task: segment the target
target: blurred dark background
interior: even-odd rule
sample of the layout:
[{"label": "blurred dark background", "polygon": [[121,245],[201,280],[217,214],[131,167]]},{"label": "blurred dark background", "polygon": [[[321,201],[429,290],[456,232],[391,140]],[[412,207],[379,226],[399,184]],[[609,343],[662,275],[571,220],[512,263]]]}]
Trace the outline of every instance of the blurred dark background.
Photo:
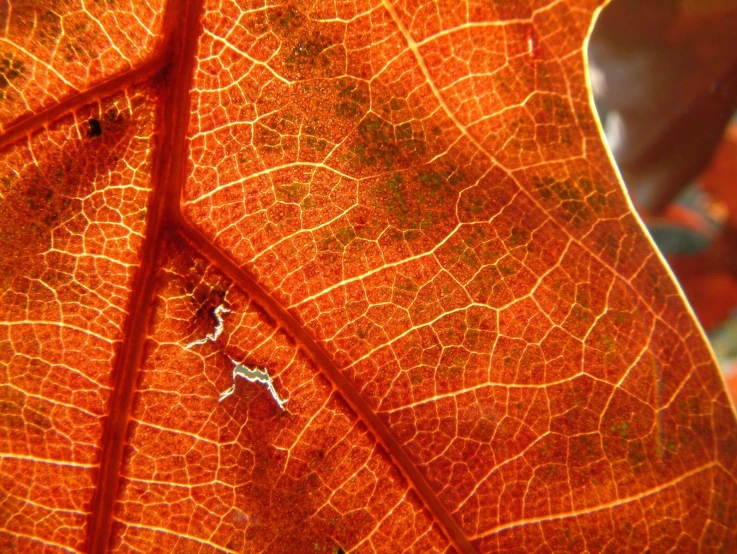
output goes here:
[{"label": "blurred dark background", "polygon": [[737,0],[613,0],[600,14],[589,44],[590,70],[596,105],[613,154],[635,206],[680,283],[711,342],[732,393],[737,400],[737,117]]}]

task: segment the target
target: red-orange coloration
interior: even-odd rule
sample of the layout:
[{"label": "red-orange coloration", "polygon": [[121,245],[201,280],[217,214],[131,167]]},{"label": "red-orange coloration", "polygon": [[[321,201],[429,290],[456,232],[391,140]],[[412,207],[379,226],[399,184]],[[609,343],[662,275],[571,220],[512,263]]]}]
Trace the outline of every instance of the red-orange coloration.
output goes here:
[{"label": "red-orange coloration", "polygon": [[[153,132],[153,105],[147,91],[125,91],[97,104],[79,109],[9,147],[0,154],[0,180],[3,198],[0,207],[0,282],[2,426],[0,474],[3,504],[0,543],[3,551],[80,550],[86,539],[85,526],[100,461],[103,423],[111,393],[111,365],[123,334],[133,277],[137,267],[146,220],[150,169],[150,142]],[[101,124],[102,135],[90,137],[90,123],[93,118]]]},{"label": "red-orange coloration", "polygon": [[163,0],[126,0],[119,2],[76,0],[14,0],[5,2],[0,11],[0,131],[20,118],[36,114],[74,93],[82,92],[98,82],[142,63],[151,55],[161,29]]},{"label": "red-orange coloration", "polygon": [[[151,552],[313,552],[708,551],[737,549],[737,429],[735,413],[701,331],[633,213],[602,144],[585,80],[584,43],[600,1],[392,2],[388,0],[267,5],[239,0],[169,0],[164,7],[139,1],[118,10],[87,2],[47,10],[63,23],[43,28],[36,3],[22,2],[0,15],[6,34],[0,45],[1,312],[0,359],[0,545],[4,551]],[[252,381],[233,374],[237,363],[262,376]],[[267,384],[287,401],[281,410]]]}]

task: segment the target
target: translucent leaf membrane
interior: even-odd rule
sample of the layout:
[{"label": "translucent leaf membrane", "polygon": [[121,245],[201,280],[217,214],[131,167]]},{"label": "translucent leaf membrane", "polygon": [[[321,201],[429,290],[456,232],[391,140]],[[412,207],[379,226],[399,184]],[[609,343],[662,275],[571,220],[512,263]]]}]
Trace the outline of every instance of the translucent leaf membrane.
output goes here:
[{"label": "translucent leaf membrane", "polygon": [[145,91],[130,91],[82,108],[0,152],[0,424],[0,550],[6,552],[79,550],[85,539],[85,525],[99,461],[102,424],[110,394],[112,361],[120,342],[133,275],[136,269],[144,230],[149,185],[150,141],[153,131],[153,107]]},{"label": "translucent leaf membrane", "polygon": [[[122,492],[115,516],[114,550],[144,552],[336,552],[340,548],[357,552],[395,552],[407,549],[425,552],[448,552],[448,543],[433,519],[365,427],[316,368],[262,310],[182,243],[174,241],[165,244],[166,259],[160,272],[157,304],[134,408],[122,476]],[[268,372],[279,395],[288,400],[282,411],[265,385],[237,379],[234,393],[220,402],[220,394],[233,385],[233,361]],[[212,332],[222,324],[222,333]]]},{"label": "translucent leaf membrane", "polygon": [[728,519],[737,461],[737,445],[730,405],[717,370],[683,301],[633,216],[603,149],[586,90],[582,48],[595,2],[572,8],[561,2],[467,4],[316,3],[251,9],[247,2],[208,3],[194,84],[191,128],[192,171],[185,190],[185,212],[216,244],[249,270],[305,326],[384,421],[466,533],[482,551],[503,550],[512,544],[553,545],[563,533],[572,551],[625,532],[632,535],[621,544],[636,547],[642,535],[668,549],[707,544],[737,545],[734,522]]},{"label": "translucent leaf membrane", "polygon": [[137,65],[152,53],[161,25],[162,0],[85,1],[81,0],[8,0],[0,10],[0,130],[20,116],[33,114],[53,104],[72,92],[84,90],[94,83]]}]

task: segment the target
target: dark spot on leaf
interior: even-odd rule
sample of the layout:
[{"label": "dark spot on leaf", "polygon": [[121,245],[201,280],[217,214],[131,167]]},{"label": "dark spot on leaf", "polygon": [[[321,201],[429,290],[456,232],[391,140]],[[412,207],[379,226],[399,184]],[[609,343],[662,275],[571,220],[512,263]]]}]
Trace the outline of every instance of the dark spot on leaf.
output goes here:
[{"label": "dark spot on leaf", "polygon": [[92,118],[88,121],[89,127],[88,135],[90,138],[97,137],[102,135],[102,127],[100,123],[97,119]]}]

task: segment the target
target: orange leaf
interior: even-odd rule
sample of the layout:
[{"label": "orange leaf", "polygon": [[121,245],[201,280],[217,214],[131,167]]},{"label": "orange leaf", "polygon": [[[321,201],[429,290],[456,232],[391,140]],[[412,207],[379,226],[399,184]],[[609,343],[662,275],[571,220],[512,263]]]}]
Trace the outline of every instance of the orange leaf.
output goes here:
[{"label": "orange leaf", "polygon": [[0,538],[3,551],[274,552],[450,552],[734,549],[737,545],[737,431],[733,406],[701,332],[628,203],[606,153],[590,103],[583,47],[599,2],[389,2],[260,4],[171,0],[126,6],[13,4],[5,13],[0,69],[2,278],[0,491],[3,505]]}]

